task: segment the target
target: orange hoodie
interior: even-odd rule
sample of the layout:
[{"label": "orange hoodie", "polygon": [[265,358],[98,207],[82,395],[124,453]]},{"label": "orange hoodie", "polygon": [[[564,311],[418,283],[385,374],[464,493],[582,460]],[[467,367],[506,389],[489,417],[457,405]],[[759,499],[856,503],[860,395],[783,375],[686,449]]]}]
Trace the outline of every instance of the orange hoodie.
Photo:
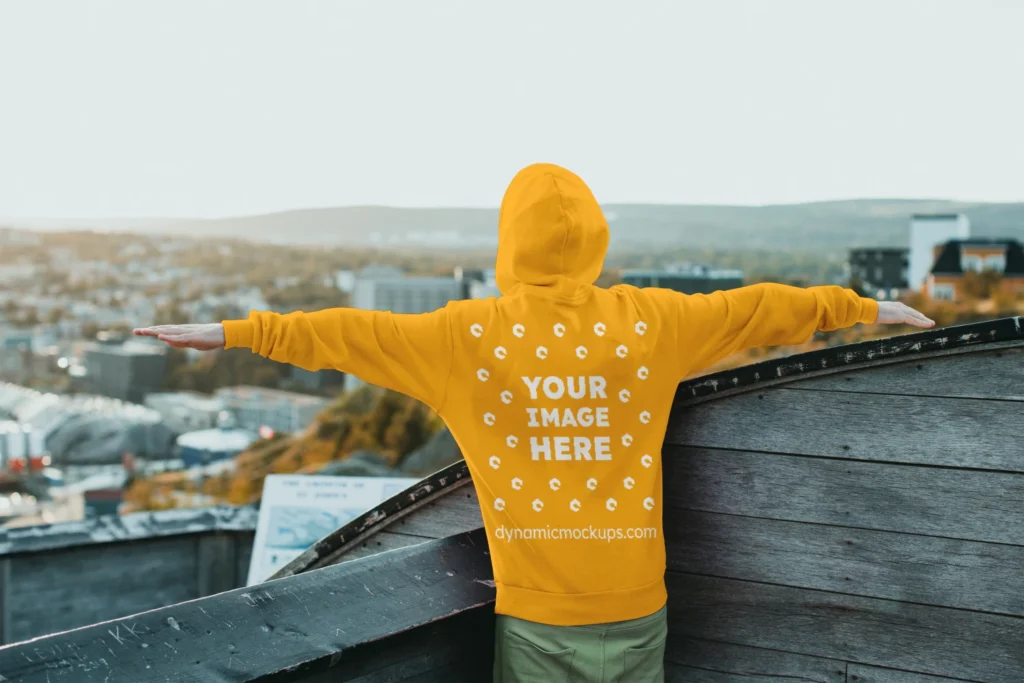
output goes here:
[{"label": "orange hoodie", "polygon": [[708,295],[683,295],[667,289],[595,288],[608,245],[608,225],[597,202],[581,178],[558,166],[541,164],[526,167],[513,180],[501,204],[496,272],[502,298],[453,302],[436,312],[414,315],[347,309],[285,314],[251,312],[249,320],[225,322],[227,344],[311,370],[333,368],[417,398],[436,410],[449,426],[472,472],[490,545],[497,590],[496,612],[552,625],[578,625],[633,619],[654,613],[666,603],[662,502],[661,448],[676,387],[684,377],[746,347],[802,343],[815,332],[875,321],[878,304],[839,287],[798,288],[764,284]]}]

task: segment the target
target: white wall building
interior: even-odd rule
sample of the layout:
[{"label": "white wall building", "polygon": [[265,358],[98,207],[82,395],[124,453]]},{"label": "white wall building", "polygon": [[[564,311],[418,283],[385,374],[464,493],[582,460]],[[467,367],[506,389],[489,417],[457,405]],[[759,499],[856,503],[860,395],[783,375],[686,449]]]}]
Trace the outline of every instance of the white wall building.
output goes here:
[{"label": "white wall building", "polygon": [[335,283],[338,290],[347,293],[351,293],[354,288],[356,276],[353,270],[338,270],[335,275]]},{"label": "white wall building", "polygon": [[235,416],[239,427],[258,433],[261,427],[268,427],[276,432],[296,433],[304,430],[327,405],[328,400],[324,398],[279,390],[247,386],[221,388],[215,392],[215,397],[222,402],[225,408]]},{"label": "white wall building", "polygon": [[225,411],[223,401],[194,392],[160,392],[147,395],[143,404],[157,411],[169,426],[176,431],[185,433],[215,428],[219,425],[221,413]]},{"label": "white wall building", "polygon": [[451,300],[460,300],[465,298],[465,287],[464,283],[452,277],[406,277],[401,274],[365,274],[361,272],[357,278],[352,293],[352,306],[359,309],[390,311],[396,313],[423,313],[442,308]]},{"label": "white wall building", "polygon": [[967,216],[960,214],[916,214],[911,218],[910,233],[910,247],[908,277],[908,285],[911,290],[919,291],[923,289],[934,262],[936,248],[952,239],[966,239],[970,237],[970,224]]}]

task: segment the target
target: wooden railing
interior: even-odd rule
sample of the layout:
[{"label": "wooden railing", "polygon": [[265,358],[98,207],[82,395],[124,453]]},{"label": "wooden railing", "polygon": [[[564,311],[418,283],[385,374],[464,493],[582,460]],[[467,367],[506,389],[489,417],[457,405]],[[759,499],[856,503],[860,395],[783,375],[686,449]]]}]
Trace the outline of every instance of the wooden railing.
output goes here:
[{"label": "wooden railing", "polygon": [[0,645],[112,619],[222,592],[245,585],[257,514],[253,507],[213,507],[97,517],[86,521],[0,530]]}]

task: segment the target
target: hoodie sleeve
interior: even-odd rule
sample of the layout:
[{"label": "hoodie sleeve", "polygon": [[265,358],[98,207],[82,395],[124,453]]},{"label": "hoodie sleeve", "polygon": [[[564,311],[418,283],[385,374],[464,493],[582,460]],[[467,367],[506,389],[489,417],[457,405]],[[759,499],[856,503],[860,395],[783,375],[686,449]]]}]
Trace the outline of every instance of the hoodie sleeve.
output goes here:
[{"label": "hoodie sleeve", "polygon": [[759,284],[732,290],[717,292],[707,295],[679,295],[676,308],[678,316],[678,342],[684,376],[705,368],[734,353],[755,347],[798,344],[808,341],[816,331],[829,331],[852,326],[858,323],[874,323],[878,314],[878,302],[860,296],[853,291],[836,286],[801,288],[776,284]]},{"label": "hoodie sleeve", "polygon": [[453,344],[447,308],[423,314],[403,314],[347,308],[334,308],[311,313],[297,312],[286,314],[252,311],[247,320],[224,321],[226,348],[249,348],[252,352],[279,362],[291,364],[307,370],[333,369],[354,375],[367,382],[409,395],[440,411],[445,398],[453,354]]}]

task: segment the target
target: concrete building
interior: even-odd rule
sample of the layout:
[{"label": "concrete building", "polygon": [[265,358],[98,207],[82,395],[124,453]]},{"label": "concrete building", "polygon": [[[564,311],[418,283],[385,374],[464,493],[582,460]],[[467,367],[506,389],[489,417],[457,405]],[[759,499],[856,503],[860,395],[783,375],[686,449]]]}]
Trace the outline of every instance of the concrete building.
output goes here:
[{"label": "concrete building", "polygon": [[495,269],[465,269],[457,267],[454,273],[455,279],[464,282],[464,298],[476,299],[497,298],[502,296],[496,282]]},{"label": "concrete building", "polygon": [[463,282],[453,277],[407,277],[397,270],[363,269],[357,277],[352,292],[352,306],[359,309],[390,311],[396,313],[420,313],[432,311],[444,307],[450,300],[460,300],[466,298],[465,286]]},{"label": "concrete building", "polygon": [[209,465],[209,464],[234,457],[244,450],[259,438],[255,432],[243,429],[208,429],[181,434],[177,439],[177,454],[186,468]]},{"label": "concrete building", "polygon": [[267,427],[276,432],[296,433],[306,428],[328,404],[328,399],[309,395],[257,387],[239,386],[219,389],[215,394],[227,410],[235,416],[239,428],[259,433],[262,427]]},{"label": "concrete building", "polygon": [[356,279],[356,273],[351,270],[340,270],[335,273],[335,285],[340,291],[351,294],[354,288]]},{"label": "concrete building", "polygon": [[916,291],[924,289],[928,277],[937,256],[936,248],[951,240],[964,240],[970,238],[970,223],[966,215],[953,213],[951,214],[916,214],[912,216],[910,227],[910,244],[908,282],[909,288]]},{"label": "concrete building", "polygon": [[622,283],[642,288],[647,287],[654,287],[670,289],[686,294],[708,293],[737,288],[743,286],[743,270],[723,269],[700,265],[684,264],[660,270],[627,269],[622,272]]},{"label": "concrete building", "polygon": [[309,371],[296,366],[292,366],[289,378],[292,382],[298,385],[303,389],[309,391],[322,391],[341,387],[344,385],[345,375],[340,372],[328,369],[316,371]]},{"label": "concrete building", "polygon": [[151,345],[128,342],[123,344],[92,344],[85,352],[84,364],[86,373],[86,383],[91,393],[136,403],[142,403],[146,395],[158,391],[163,383],[166,364],[166,353],[164,349]]},{"label": "concrete building", "polygon": [[909,248],[857,248],[850,251],[849,261],[850,277],[861,283],[864,293],[881,300],[898,298],[901,292],[908,288]]},{"label": "concrete building", "polygon": [[144,398],[144,405],[157,411],[168,425],[177,432],[184,433],[214,428],[220,426],[225,407],[221,400],[195,392],[162,392],[150,394]]}]

